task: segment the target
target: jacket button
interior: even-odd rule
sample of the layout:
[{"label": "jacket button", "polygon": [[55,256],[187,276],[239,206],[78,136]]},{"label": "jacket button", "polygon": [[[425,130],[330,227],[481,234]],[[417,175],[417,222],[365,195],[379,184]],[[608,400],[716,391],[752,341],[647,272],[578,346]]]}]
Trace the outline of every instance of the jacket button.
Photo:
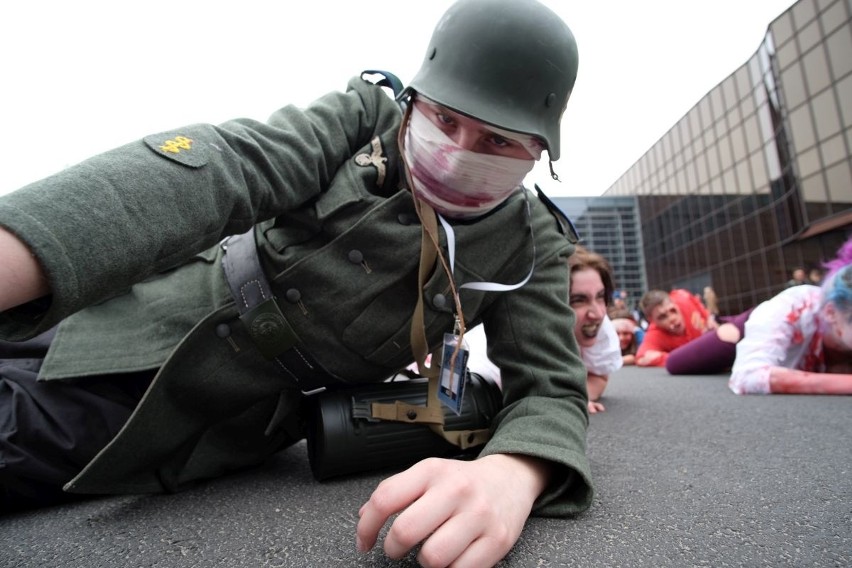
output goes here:
[{"label": "jacket button", "polygon": [[406,225],[406,226],[414,224],[416,221],[416,216],[409,213],[401,213],[397,215],[398,222],[402,225]]},{"label": "jacket button", "polygon": [[440,309],[445,308],[447,304],[447,300],[445,295],[438,293],[433,298],[433,304],[435,308]]},{"label": "jacket button", "polygon": [[363,255],[360,251],[356,250],[351,250],[348,254],[348,260],[354,264],[361,264],[364,259]]},{"label": "jacket button", "polygon": [[216,325],[215,332],[219,338],[224,339],[231,335],[231,330],[229,325],[224,323]]},{"label": "jacket button", "polygon": [[301,298],[301,295],[298,289],[290,288],[285,293],[285,297],[288,302],[295,303],[299,302]]}]

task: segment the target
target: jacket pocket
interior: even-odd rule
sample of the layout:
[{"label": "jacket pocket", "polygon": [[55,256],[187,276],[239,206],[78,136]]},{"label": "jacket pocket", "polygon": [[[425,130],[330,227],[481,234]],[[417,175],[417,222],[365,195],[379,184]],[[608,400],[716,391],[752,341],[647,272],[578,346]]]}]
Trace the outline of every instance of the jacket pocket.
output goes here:
[{"label": "jacket pocket", "polygon": [[[345,329],[343,335],[343,342],[370,362],[394,369],[403,368],[413,361],[410,337],[411,322],[417,299],[415,287],[409,287],[404,294],[393,285],[376,297]],[[435,348],[442,341],[443,333],[452,331],[454,322],[452,298],[447,277],[439,268],[424,287],[424,323],[430,347]]]},{"label": "jacket pocket", "polygon": [[351,170],[351,164],[343,165],[343,170],[335,177],[328,189],[317,198],[314,206],[318,220],[323,220],[335,215],[340,209],[362,201],[364,197],[361,193],[363,181],[356,178]]}]

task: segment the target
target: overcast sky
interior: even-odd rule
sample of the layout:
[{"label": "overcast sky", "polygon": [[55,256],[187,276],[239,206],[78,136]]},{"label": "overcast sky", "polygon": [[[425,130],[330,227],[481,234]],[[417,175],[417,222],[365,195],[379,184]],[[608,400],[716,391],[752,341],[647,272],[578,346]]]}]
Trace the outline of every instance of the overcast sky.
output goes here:
[{"label": "overcast sky", "polygon": [[[365,69],[387,69],[407,83],[418,69],[433,27],[451,0],[292,1],[278,0],[229,2],[193,0],[134,2],[82,0],[62,1],[19,0],[0,5],[0,129],[0,193],[7,192],[103,151],[149,134],[196,122],[216,123],[241,116],[264,120],[273,110],[290,103],[305,105],[325,92],[344,88],[348,79]],[[580,62],[578,79],[562,123],[562,158],[554,164],[563,182],[550,181],[546,162],[537,166],[527,181],[540,183],[551,196],[600,195],[702,97],[755,53],[771,21],[792,5],[794,0],[612,0],[544,0],[573,30],[579,46]]]}]

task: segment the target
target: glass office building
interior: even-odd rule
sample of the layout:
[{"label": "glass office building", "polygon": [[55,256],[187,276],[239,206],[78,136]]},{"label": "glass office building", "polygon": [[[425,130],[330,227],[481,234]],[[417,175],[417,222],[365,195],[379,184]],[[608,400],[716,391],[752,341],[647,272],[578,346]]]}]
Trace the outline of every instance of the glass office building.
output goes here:
[{"label": "glass office building", "polygon": [[[852,233],[852,37],[852,0],[801,0],[770,24],[764,40],[750,59],[703,98],[598,199],[635,198],[641,234],[635,239],[643,248],[635,257],[644,260],[645,289],[682,287],[700,293],[704,286],[712,286],[719,297],[721,313],[737,313],[781,291],[795,266],[810,268],[829,258]],[[589,248],[607,256],[614,253],[591,242]]]},{"label": "glass office building", "polygon": [[573,222],[584,247],[605,257],[611,265],[615,287],[628,293],[628,305],[635,304],[647,288],[644,266],[645,262],[643,251],[638,210],[635,197],[615,197],[579,198],[553,197],[552,200]]}]

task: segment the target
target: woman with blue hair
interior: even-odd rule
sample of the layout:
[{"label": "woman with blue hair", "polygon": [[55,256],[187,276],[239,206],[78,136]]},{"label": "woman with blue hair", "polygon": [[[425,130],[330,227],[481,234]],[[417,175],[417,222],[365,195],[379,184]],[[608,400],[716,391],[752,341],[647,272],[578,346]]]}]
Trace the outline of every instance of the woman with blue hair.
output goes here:
[{"label": "woman with blue hair", "polygon": [[852,394],[852,238],[841,249],[836,259],[828,264],[829,273],[821,287],[806,285],[790,288],[756,307],[747,320],[742,340],[738,343],[729,386],[736,394]]},{"label": "woman with blue hair", "polygon": [[731,369],[729,386],[736,394],[852,394],[852,237],[839,250],[837,258],[826,264],[827,275],[822,286],[805,285],[788,288],[765,302],[672,352],[665,364],[671,374],[704,374],[714,365],[718,370]]}]

